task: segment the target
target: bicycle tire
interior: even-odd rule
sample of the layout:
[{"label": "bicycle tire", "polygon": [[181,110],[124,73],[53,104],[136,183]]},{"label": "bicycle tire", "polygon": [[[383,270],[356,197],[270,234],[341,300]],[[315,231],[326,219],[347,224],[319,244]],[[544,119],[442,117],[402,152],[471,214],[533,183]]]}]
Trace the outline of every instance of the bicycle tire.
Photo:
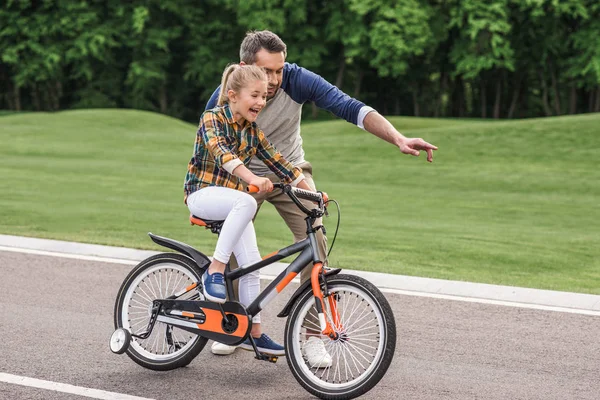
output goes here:
[{"label": "bicycle tire", "polygon": [[[294,377],[308,392],[322,399],[353,399],[371,390],[384,376],[392,361],[396,342],[396,327],[392,310],[385,296],[370,282],[357,276],[341,274],[327,279],[327,285],[330,295],[336,296],[340,326],[334,328],[340,336],[336,341],[324,336],[320,337],[331,357],[330,367],[312,367],[302,350],[307,338],[306,332],[302,333],[309,325],[312,330],[320,330],[306,317],[312,314],[312,318],[316,318],[315,300],[310,288],[300,295],[294,305],[286,322],[285,335],[285,345],[288,364]],[[324,300],[330,316],[328,300]],[[339,367],[344,363],[344,371]],[[371,343],[378,340],[377,346]]]},{"label": "bicycle tire", "polygon": [[[202,298],[201,276],[203,272],[190,258],[174,253],[162,253],[148,258],[139,263],[126,277],[119,290],[114,309],[114,323],[115,329],[124,328],[139,334],[146,329],[149,318],[152,301],[158,298],[165,298],[195,283],[197,287],[180,298],[189,299]],[[208,340],[203,337],[157,321],[154,326],[151,336],[144,340],[133,337],[126,353],[133,361],[145,368],[160,371],[170,370],[186,366],[202,351]],[[170,328],[171,341],[176,340],[172,345],[168,345],[167,334]],[[164,329],[164,339],[160,337]],[[158,289],[152,286],[157,283]]]}]

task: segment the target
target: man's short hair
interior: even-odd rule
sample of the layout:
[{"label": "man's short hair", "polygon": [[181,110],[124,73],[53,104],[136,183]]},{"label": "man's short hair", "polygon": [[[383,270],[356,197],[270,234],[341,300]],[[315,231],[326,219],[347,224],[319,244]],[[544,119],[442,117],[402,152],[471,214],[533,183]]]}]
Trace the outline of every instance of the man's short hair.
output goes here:
[{"label": "man's short hair", "polygon": [[248,31],[240,47],[240,61],[241,61],[247,64],[253,64],[256,60],[256,54],[262,49],[264,49],[270,53],[276,53],[283,52],[285,58],[287,55],[287,48],[285,44],[277,34],[267,30],[261,31]]}]

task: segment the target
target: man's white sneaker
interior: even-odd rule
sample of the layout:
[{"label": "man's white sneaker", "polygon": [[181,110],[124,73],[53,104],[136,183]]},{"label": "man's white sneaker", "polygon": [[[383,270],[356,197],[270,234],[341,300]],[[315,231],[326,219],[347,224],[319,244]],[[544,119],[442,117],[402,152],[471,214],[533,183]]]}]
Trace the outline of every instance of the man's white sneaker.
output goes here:
[{"label": "man's white sneaker", "polygon": [[228,355],[232,354],[236,350],[237,346],[231,346],[218,342],[214,341],[211,347],[211,352],[216,355]]},{"label": "man's white sneaker", "polygon": [[331,367],[332,363],[332,356],[328,353],[322,340],[314,336],[310,336],[307,341],[303,344],[302,351],[304,355],[307,359],[308,364],[313,368],[326,368]]}]

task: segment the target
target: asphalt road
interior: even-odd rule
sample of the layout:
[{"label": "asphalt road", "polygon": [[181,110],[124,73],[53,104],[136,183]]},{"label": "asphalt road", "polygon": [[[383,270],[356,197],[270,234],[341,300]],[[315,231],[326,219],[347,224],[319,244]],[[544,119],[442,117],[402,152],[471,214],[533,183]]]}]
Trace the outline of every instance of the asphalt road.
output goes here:
[{"label": "asphalt road", "polygon": [[[220,357],[211,354],[209,346],[186,368],[168,372],[155,372],[141,368],[125,355],[117,356],[109,351],[108,340],[113,330],[112,315],[116,292],[132,266],[0,251],[0,373],[10,374],[154,399],[255,399],[259,398],[300,399],[311,397],[295,380],[283,358],[276,364],[254,360],[251,353],[239,350],[232,356]],[[395,314],[398,334],[395,358],[385,377],[363,399],[597,399],[600,395],[600,317],[408,296],[387,294]],[[76,395],[6,383],[0,380],[0,399],[83,399]],[[288,289],[262,313],[264,330],[280,342],[283,338],[284,321],[275,317],[293,289]]]}]

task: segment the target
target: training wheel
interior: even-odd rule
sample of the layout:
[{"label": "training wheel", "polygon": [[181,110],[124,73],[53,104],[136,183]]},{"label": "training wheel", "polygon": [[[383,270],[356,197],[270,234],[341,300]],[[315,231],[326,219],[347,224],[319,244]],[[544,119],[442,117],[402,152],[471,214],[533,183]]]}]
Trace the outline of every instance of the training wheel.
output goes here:
[{"label": "training wheel", "polygon": [[113,353],[117,354],[121,354],[125,352],[129,346],[131,338],[131,333],[127,330],[122,328],[118,328],[111,336],[110,341],[110,348]]}]

